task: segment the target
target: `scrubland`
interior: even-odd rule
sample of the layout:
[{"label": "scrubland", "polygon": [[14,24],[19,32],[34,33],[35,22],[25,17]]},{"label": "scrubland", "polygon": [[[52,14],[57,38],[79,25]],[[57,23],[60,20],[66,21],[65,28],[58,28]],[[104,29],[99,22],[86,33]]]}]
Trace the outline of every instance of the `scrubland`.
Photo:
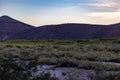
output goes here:
[{"label": "scrubland", "polygon": [[[4,41],[0,42],[0,80],[57,80],[57,78],[55,77],[51,77],[49,73],[46,73],[43,75],[32,78],[29,77],[31,77],[31,73],[30,75],[29,72],[32,68],[32,71],[34,66],[34,69],[36,65],[55,65],[55,67],[74,67],[78,69],[94,70],[95,72],[95,74],[90,74],[88,75],[91,80],[120,80],[120,40],[118,39],[97,39],[95,40],[20,40],[8,41]],[[27,65],[27,61],[29,62]]]}]

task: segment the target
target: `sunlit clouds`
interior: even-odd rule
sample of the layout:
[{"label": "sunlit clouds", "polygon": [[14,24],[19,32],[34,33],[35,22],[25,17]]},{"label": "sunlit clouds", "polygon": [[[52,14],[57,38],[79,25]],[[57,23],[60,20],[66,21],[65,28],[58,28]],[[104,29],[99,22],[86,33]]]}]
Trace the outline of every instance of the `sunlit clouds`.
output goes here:
[{"label": "sunlit clouds", "polygon": [[106,11],[111,10],[113,12],[114,11],[118,11],[120,8],[120,4],[119,6],[120,2],[119,0],[99,0],[94,3],[88,4],[90,6],[94,7],[99,10],[99,9],[103,9],[101,10]]},{"label": "sunlit clouds", "polygon": [[115,23],[120,22],[120,0],[1,0],[2,4],[0,7],[0,15],[6,15],[10,16],[14,18],[30,24],[38,26],[43,25],[55,24],[70,23],[82,23],[99,24],[111,24]]},{"label": "sunlit clouds", "polygon": [[118,22],[120,22],[120,4],[119,6],[120,2],[119,0],[98,0],[100,1],[96,1],[96,3],[92,3],[87,5],[90,6],[94,8],[94,11],[87,13],[87,16],[92,18],[94,19],[90,21],[93,23],[102,24],[112,24]]},{"label": "sunlit clouds", "polygon": [[91,18],[91,22],[90,20],[91,23],[104,24],[111,24],[116,23],[120,21],[120,12],[95,12],[91,13],[88,13],[87,16]]}]

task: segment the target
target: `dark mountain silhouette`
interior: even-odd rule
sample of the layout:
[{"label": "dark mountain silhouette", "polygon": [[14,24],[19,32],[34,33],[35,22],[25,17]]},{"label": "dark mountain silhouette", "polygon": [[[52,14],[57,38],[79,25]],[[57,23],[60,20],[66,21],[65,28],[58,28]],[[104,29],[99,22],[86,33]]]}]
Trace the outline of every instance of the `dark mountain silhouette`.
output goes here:
[{"label": "dark mountain silhouette", "polygon": [[5,15],[6,16],[1,16],[0,19],[0,40],[4,40],[11,36],[12,35],[27,29],[31,28],[33,27],[29,25],[22,22],[16,20],[10,17]]},{"label": "dark mountain silhouette", "polygon": [[57,39],[61,40],[76,39],[95,39],[99,38],[97,39],[104,38],[120,38],[120,23],[109,25],[99,25],[83,24],[73,24],[75,23],[67,24],[53,25],[49,25],[37,27],[31,26],[22,22],[16,20],[8,16],[4,16],[0,17],[0,40],[11,40],[20,39],[31,40],[35,40],[44,39],[42,40],[49,39]]},{"label": "dark mountain silhouette", "polygon": [[118,24],[108,25],[112,28],[108,30],[110,31],[106,34],[108,36],[106,37],[112,38],[110,37],[115,38],[120,38],[120,23],[116,23]]},{"label": "dark mountain silhouette", "polygon": [[[80,24],[63,24],[61,25],[49,25],[40,27],[27,30],[24,31],[14,35],[12,38],[17,39],[82,39],[90,38],[94,37],[91,35],[94,35],[100,28],[101,30],[101,26],[98,27],[98,24],[96,27],[96,25]],[[24,35],[22,34],[23,32],[24,34]]]},{"label": "dark mountain silhouette", "polygon": [[25,39],[30,40],[35,39],[33,40],[44,39],[42,40],[47,39],[57,39],[61,40],[74,39],[94,39],[99,38],[97,39],[104,38],[120,38],[120,24],[108,25],[98,25],[82,24],[63,24],[59,25],[49,25],[36,28],[32,28],[28,30],[26,30],[17,34],[16,34],[10,39]]}]

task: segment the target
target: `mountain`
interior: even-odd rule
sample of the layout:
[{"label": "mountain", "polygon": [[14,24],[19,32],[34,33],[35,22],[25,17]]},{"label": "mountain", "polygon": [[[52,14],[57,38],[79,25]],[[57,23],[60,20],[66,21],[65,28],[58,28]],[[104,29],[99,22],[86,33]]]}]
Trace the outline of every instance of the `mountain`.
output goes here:
[{"label": "mountain", "polygon": [[15,34],[24,30],[26,30],[33,27],[34,26],[29,25],[14,19],[8,16],[4,15],[5,16],[1,16],[0,19],[0,40],[4,40],[13,35],[14,34]]},{"label": "mountain", "polygon": [[36,40],[43,39],[43,40],[46,39],[57,39],[61,40],[76,39],[95,39],[99,38],[97,39],[104,38],[120,38],[120,24],[106,25],[98,25],[82,24],[62,24],[60,25],[51,25],[43,26],[36,28],[32,28],[28,30],[26,30],[22,32],[16,34],[10,39],[21,39],[34,40],[32,39]]},{"label": "mountain", "polygon": [[109,25],[111,28],[110,30],[109,28],[109,33],[106,34],[110,39],[111,37],[116,38],[120,38],[120,23],[115,24]]},{"label": "mountain", "polygon": [[109,25],[100,25],[84,24],[79,24],[71,23],[67,24],[53,25],[49,25],[37,27],[32,26],[19,21],[12,18],[8,16],[3,16],[1,17],[0,18],[0,40],[14,40],[18,39],[31,40],[38,40],[55,39],[63,40],[76,39],[93,39],[110,38],[120,38],[120,23]]}]

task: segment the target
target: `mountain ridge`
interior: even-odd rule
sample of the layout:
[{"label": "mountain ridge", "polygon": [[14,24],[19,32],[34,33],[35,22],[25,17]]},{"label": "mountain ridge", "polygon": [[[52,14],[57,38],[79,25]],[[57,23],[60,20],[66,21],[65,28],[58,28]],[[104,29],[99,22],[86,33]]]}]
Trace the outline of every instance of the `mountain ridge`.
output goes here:
[{"label": "mountain ridge", "polygon": [[33,27],[33,26],[26,24],[20,21],[14,19],[8,16],[4,15],[5,16],[1,16],[0,19],[0,34],[1,32],[0,36],[0,40],[3,40],[7,37],[13,36],[12,35],[22,31],[25,30],[26,30]]},{"label": "mountain ridge", "polygon": [[[40,26],[38,27],[32,26],[28,24],[26,24],[20,21],[14,19],[8,16],[4,16],[0,17],[0,33],[7,34],[11,34],[9,37],[5,38],[7,37],[3,35],[0,35],[0,37],[3,36],[5,37],[2,37],[6,39],[3,40],[14,40],[18,39],[33,40],[39,40],[43,39],[41,40],[52,39],[64,40],[75,39],[95,39],[100,38],[98,39],[105,38],[120,38],[120,23],[113,24],[107,25],[88,24],[72,23],[68,23],[56,25],[50,25]],[[10,26],[12,26],[13,29],[11,30],[7,30],[12,27]],[[11,31],[15,31],[15,33],[9,32]],[[2,26],[2,28],[1,29],[1,23],[2,25],[4,24],[4,26]],[[4,27],[6,27],[7,25],[7,28],[3,28]]]}]

